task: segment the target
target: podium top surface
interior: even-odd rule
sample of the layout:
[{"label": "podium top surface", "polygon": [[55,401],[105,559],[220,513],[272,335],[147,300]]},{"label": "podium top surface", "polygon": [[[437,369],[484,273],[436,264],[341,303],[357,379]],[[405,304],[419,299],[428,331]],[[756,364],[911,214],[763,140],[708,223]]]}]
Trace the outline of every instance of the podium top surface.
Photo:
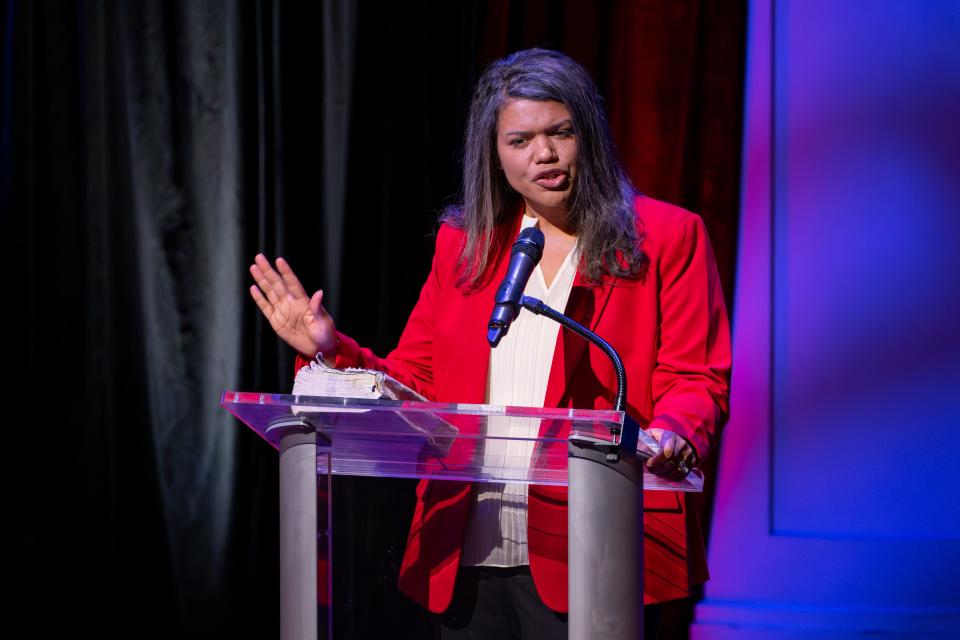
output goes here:
[{"label": "podium top surface", "polygon": [[[625,413],[611,410],[566,409],[301,396],[248,392],[224,391],[220,405],[277,448],[282,435],[292,430],[314,430],[319,434],[318,473],[351,475],[567,485],[568,443],[572,440],[612,447],[625,419]],[[677,483],[644,473],[644,488],[650,490],[702,491],[703,477],[696,469],[683,481]],[[657,442],[640,430],[637,447],[638,453],[652,454]]]}]

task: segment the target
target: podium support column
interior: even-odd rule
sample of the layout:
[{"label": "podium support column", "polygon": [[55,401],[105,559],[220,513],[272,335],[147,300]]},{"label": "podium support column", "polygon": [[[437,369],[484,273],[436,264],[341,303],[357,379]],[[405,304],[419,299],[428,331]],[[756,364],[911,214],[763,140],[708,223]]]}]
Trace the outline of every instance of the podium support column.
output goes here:
[{"label": "podium support column", "polygon": [[[274,442],[279,442],[280,580],[280,615],[282,640],[318,640],[318,635],[318,522],[318,450],[329,450],[330,440],[317,432],[314,425],[304,418],[285,416],[269,424],[265,435]],[[327,610],[327,622],[324,626],[324,637],[330,637],[332,617]],[[325,530],[330,527],[329,513],[322,514]],[[323,532],[329,549],[329,530]],[[328,460],[327,479],[330,471]]]},{"label": "podium support column", "polygon": [[568,589],[569,600],[568,637],[572,640],[604,639],[609,640],[643,640],[643,464],[631,455],[623,452],[616,461],[609,459],[606,449],[593,443],[570,440],[569,449],[568,472]]},{"label": "podium support column", "polygon": [[280,445],[280,494],[279,498],[280,518],[280,568],[281,640],[315,640],[317,636],[317,512],[316,504],[317,460],[316,434],[291,432],[283,436]]}]

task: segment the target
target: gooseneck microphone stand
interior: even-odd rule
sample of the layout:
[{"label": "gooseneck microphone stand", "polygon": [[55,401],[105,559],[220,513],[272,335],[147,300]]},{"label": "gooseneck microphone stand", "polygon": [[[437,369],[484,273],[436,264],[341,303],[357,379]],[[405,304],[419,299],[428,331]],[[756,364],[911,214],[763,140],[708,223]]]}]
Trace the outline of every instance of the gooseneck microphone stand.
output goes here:
[{"label": "gooseneck microphone stand", "polygon": [[537,299],[529,296],[523,296],[521,300],[521,306],[534,314],[546,316],[595,345],[609,357],[614,367],[617,378],[617,392],[614,403],[614,410],[624,412],[624,429],[611,429],[617,449],[624,449],[631,454],[635,454],[639,427],[637,423],[626,414],[627,379],[622,359],[613,347],[596,333]]}]

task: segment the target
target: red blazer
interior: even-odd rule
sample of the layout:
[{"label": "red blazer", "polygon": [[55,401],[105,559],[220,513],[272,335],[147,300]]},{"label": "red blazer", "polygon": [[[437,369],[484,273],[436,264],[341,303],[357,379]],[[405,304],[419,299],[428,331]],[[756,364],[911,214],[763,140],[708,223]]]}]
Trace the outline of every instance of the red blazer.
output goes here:
[{"label": "red blazer", "polygon": [[[635,204],[650,269],[641,280],[607,278],[598,286],[589,286],[578,272],[565,313],[606,338],[622,356],[628,375],[628,412],[644,426],[657,426],[679,433],[692,443],[702,461],[712,450],[727,412],[731,356],[728,321],[715,262],[701,218],[680,208],[639,195]],[[382,359],[342,334],[335,367],[357,366],[383,370],[436,402],[483,403],[490,357],[486,329],[495,290],[507,270],[506,253],[517,231],[519,217],[510,228],[502,229],[501,255],[487,284],[465,294],[456,284],[463,232],[444,224],[438,232],[432,268],[396,349]],[[443,612],[451,601],[466,524],[471,508],[471,484],[461,482],[421,481],[417,490],[418,500],[399,577],[401,591],[432,612]],[[708,579],[700,525],[681,492],[645,492],[644,525],[645,604],[687,596],[690,586]],[[531,485],[528,504],[528,552],[531,574],[541,598],[552,610],[567,611],[567,547],[566,488]],[[604,353],[563,329],[558,336],[544,406],[611,409],[616,389],[614,370]]]}]

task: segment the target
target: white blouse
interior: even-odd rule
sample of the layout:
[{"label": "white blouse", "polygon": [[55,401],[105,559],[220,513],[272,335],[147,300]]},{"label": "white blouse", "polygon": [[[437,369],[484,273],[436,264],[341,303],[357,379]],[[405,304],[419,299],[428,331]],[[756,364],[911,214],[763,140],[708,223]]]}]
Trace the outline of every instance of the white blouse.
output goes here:
[{"label": "white blouse", "polygon": [[[512,324],[508,333],[491,352],[486,402],[493,405],[543,407],[544,400],[559,329],[559,325],[551,319],[523,310]],[[461,557],[461,565],[509,567],[528,564],[527,543],[527,483],[477,483],[474,488],[473,503]],[[547,286],[538,264],[525,289],[525,294],[540,299],[549,306],[562,312],[566,306],[575,276],[578,253],[575,245],[564,260],[551,285]],[[488,440],[483,459],[485,465],[499,466],[504,456],[519,456],[528,462],[533,451],[533,441]],[[538,435],[536,426],[529,425],[533,421],[491,417],[487,426],[487,435],[534,438]],[[537,219],[524,216],[521,228],[534,226]]]}]

